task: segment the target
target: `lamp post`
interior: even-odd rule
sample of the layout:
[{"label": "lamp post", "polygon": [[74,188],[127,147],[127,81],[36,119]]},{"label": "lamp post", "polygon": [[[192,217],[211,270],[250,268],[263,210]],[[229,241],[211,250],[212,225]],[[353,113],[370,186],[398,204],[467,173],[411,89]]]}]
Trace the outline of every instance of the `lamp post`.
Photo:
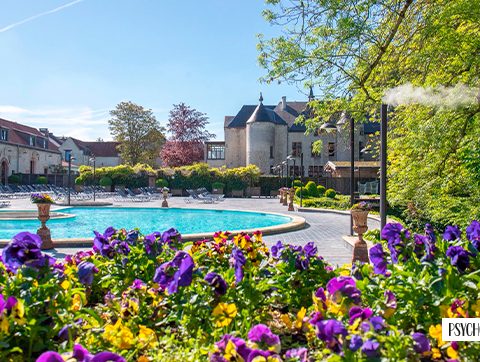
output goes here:
[{"label": "lamp post", "polygon": [[282,177],[284,172],[284,170],[283,172],[284,168],[286,168],[285,177],[285,187],[289,186],[288,185],[288,162],[286,161],[284,161],[281,163],[282,167]]},{"label": "lamp post", "polygon": [[[341,114],[340,119],[335,123],[330,120],[323,124],[320,128],[328,132],[337,131],[339,127],[344,126],[348,121],[350,130],[350,206],[353,206],[354,202],[354,190],[355,186],[354,165],[354,158],[355,154],[354,145],[354,122],[353,118],[348,115],[344,110]],[[353,219],[350,215],[350,235],[353,235]]]},{"label": "lamp post", "polygon": [[66,149],[65,152],[65,159],[68,163],[68,176],[67,187],[68,185],[67,194],[67,203],[69,207],[71,203],[71,162],[72,158],[71,153],[72,150],[70,149]]},{"label": "lamp post", "polygon": [[96,158],[94,154],[91,159],[90,157],[90,161],[93,162],[93,200],[95,203],[96,199],[96,183],[95,185],[96,177]]},{"label": "lamp post", "polygon": [[[295,175],[295,163],[296,161],[293,155],[288,155],[286,159],[287,165],[288,165],[288,160],[293,160],[293,165],[292,180],[291,187],[295,186],[294,185]],[[287,174],[289,174],[288,171],[288,166],[287,168]],[[288,184],[287,182],[287,186],[288,188]]]},{"label": "lamp post", "polygon": [[386,224],[387,205],[386,194],[386,186],[387,178],[386,180],[387,170],[387,119],[388,105],[382,103],[381,108],[381,114],[380,137],[380,201],[380,207],[381,231]]},{"label": "lamp post", "polygon": [[301,159],[300,174],[300,180],[301,184],[300,189],[300,207],[303,207],[303,191],[304,173],[304,155],[302,151],[301,155]]}]

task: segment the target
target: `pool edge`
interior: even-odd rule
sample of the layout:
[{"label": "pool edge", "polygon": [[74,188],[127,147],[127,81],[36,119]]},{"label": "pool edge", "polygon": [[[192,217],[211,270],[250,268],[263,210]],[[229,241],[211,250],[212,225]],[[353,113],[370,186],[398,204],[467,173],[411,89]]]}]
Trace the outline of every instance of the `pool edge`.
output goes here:
[{"label": "pool edge", "polygon": [[[274,235],[299,230],[305,228],[306,222],[305,218],[297,215],[291,215],[275,212],[260,212],[266,214],[277,215],[290,218],[290,222],[283,224],[260,228],[241,230],[227,230],[233,234],[236,234],[241,232],[245,232],[250,234],[256,231],[261,231],[263,235]],[[69,238],[67,239],[53,239],[54,248],[59,247],[59,248],[74,247],[89,247],[93,245],[93,238]],[[215,232],[209,232],[205,233],[187,234],[182,234],[182,239],[189,241],[194,241],[212,238]],[[259,211],[248,210],[220,209],[223,211],[239,211],[259,213]],[[7,239],[0,239],[0,247],[4,247],[11,241]],[[214,208],[209,210],[215,210]]]}]

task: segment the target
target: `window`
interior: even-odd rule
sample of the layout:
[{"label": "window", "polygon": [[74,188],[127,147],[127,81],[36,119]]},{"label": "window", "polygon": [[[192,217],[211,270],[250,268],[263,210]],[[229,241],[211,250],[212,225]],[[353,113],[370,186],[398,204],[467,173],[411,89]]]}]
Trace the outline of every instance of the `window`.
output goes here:
[{"label": "window", "polygon": [[30,160],[30,174],[34,174],[35,172],[35,162],[34,160]]},{"label": "window", "polygon": [[225,159],[225,145],[217,144],[207,144],[207,159],[210,160],[221,160]]},{"label": "window", "polygon": [[4,129],[0,129],[0,140],[7,141],[8,139],[8,130]]},{"label": "window", "polygon": [[293,142],[292,145],[292,156],[297,157],[299,157],[301,155],[302,151],[302,143],[300,142]]},{"label": "window", "polygon": [[274,152],[273,146],[270,146],[270,158],[273,159],[274,157],[274,153],[273,150]]},{"label": "window", "polygon": [[35,146],[35,136],[29,136],[29,145],[31,146]]},{"label": "window", "polygon": [[292,176],[300,176],[300,167],[296,165],[294,166],[290,166],[289,169],[289,175]]},{"label": "window", "polygon": [[330,157],[334,157],[335,155],[335,143],[333,142],[329,142],[328,145],[328,156]]}]

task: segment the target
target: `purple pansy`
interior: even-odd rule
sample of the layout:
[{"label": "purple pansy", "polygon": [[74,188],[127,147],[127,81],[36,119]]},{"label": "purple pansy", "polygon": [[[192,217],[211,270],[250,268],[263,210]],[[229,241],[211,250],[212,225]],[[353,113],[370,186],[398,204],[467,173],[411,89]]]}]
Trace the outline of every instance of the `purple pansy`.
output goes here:
[{"label": "purple pansy", "polygon": [[258,324],[250,329],[248,333],[248,339],[253,342],[261,346],[266,346],[270,347],[279,345],[280,341],[279,337],[272,332],[266,325],[262,324]]},{"label": "purple pansy", "polygon": [[16,272],[18,268],[24,265],[34,268],[40,268],[46,266],[50,266],[55,263],[55,259],[41,252],[42,241],[38,235],[27,232],[21,232],[13,237],[12,241],[2,250],[2,261],[11,271]]},{"label": "purple pansy", "polygon": [[161,246],[159,242],[158,241],[161,237],[161,233],[157,232],[153,233],[145,236],[143,241],[146,253],[149,255],[156,255],[161,252]]},{"label": "purple pansy", "polygon": [[354,279],[350,277],[346,276],[339,276],[331,279],[327,284],[327,290],[330,295],[335,302],[339,301],[340,297],[347,297],[352,300],[355,304],[359,304],[361,299],[361,291],[356,288],[356,283]]},{"label": "purple pansy", "polygon": [[[404,240],[409,238],[410,234],[408,230],[404,229],[403,225],[399,223],[388,223],[382,230],[381,235],[382,239],[387,240],[387,244],[390,251],[391,258],[394,263],[397,263],[399,255],[403,252],[405,247]],[[406,261],[406,256],[404,258]]]},{"label": "purple pansy", "polygon": [[370,308],[364,308],[357,306],[353,306],[349,311],[349,324],[351,325],[358,319],[364,320],[368,319],[372,316],[373,312]]},{"label": "purple pansy", "polygon": [[368,339],[362,346],[362,351],[366,356],[370,358],[377,357],[379,356],[379,349],[380,345],[377,341]]},{"label": "purple pansy", "polygon": [[306,257],[311,258],[316,256],[318,250],[314,242],[309,242],[304,246],[303,251]]},{"label": "purple pansy", "polygon": [[161,238],[163,243],[168,245],[173,246],[173,244],[181,241],[181,235],[179,231],[173,228],[171,228],[163,232]]},{"label": "purple pansy", "polygon": [[80,282],[84,285],[91,285],[93,281],[94,275],[95,272],[96,274],[99,270],[98,269],[93,263],[85,261],[83,261],[78,264],[78,269],[77,274]]},{"label": "purple pansy", "polygon": [[387,261],[386,254],[383,250],[383,246],[379,243],[375,245],[374,245],[369,251],[370,260],[374,266],[374,271],[376,274],[380,274],[384,275],[386,274],[387,266]]},{"label": "purple pansy", "polygon": [[349,349],[354,352],[358,350],[363,344],[363,342],[362,338],[358,335],[352,335],[349,346]]},{"label": "purple pansy", "polygon": [[271,362],[276,361],[281,362],[281,358],[276,353],[272,351],[256,350],[252,350],[250,353],[246,362],[260,362],[265,361]]},{"label": "purple pansy", "polygon": [[139,279],[135,279],[130,287],[131,289],[135,290],[139,290],[145,287],[146,287],[146,283]]},{"label": "purple pansy", "polygon": [[271,253],[272,257],[276,258],[276,259],[280,258],[283,248],[284,250],[284,245],[281,241],[277,241],[277,243],[271,247]]},{"label": "purple pansy", "polygon": [[167,289],[168,293],[172,294],[177,292],[179,286],[187,286],[191,285],[194,265],[192,257],[187,253],[179,250],[172,261],[164,263],[159,267],[156,270],[153,281],[159,284],[163,289]]},{"label": "purple pansy", "polygon": [[428,223],[425,226],[425,235],[430,238],[431,241],[434,245],[436,242],[436,237],[434,229],[432,225]]},{"label": "purple pansy", "polygon": [[220,296],[226,294],[227,290],[227,284],[223,278],[222,277],[222,276],[214,272],[210,272],[205,276],[204,280],[214,289],[214,293],[218,296]]},{"label": "purple pansy", "polygon": [[386,305],[388,308],[395,309],[397,308],[397,300],[395,295],[392,291],[388,290],[387,289],[384,293],[384,297],[386,298]]},{"label": "purple pansy", "polygon": [[236,284],[240,283],[243,279],[244,276],[243,267],[246,263],[246,259],[242,251],[238,248],[233,248],[231,257],[230,262],[233,265],[235,274],[236,282]]},{"label": "purple pansy", "polygon": [[245,361],[247,361],[250,353],[252,350],[247,346],[245,341],[240,338],[234,337],[231,335],[227,334],[222,337],[220,341],[215,344],[219,351],[214,353],[210,357],[210,361],[213,362],[222,361],[222,362],[227,360],[223,358],[223,354],[225,353],[228,343],[231,342],[235,348],[236,351],[241,358]]},{"label": "purple pansy", "polygon": [[324,320],[320,321],[316,324],[317,330],[317,335],[322,341],[326,342],[330,342],[335,341],[338,335],[347,336],[347,331],[345,327],[342,322],[335,319],[330,319],[328,320]]},{"label": "purple pansy", "polygon": [[36,362],[64,362],[64,360],[62,356],[58,353],[53,351],[48,351],[43,353],[37,358]]},{"label": "purple pansy", "polygon": [[446,228],[443,235],[443,239],[447,241],[454,241],[460,239],[461,235],[461,231],[459,227],[457,226],[452,226],[450,225],[446,227]]},{"label": "purple pansy", "polygon": [[93,250],[97,253],[101,254],[102,256],[110,259],[114,257],[115,251],[113,247],[110,242],[110,238],[117,232],[113,227],[108,227],[102,235],[98,231],[94,231],[95,237],[93,243]]},{"label": "purple pansy", "polygon": [[456,266],[459,271],[462,272],[466,270],[470,264],[470,253],[460,246],[451,246],[447,248],[446,254],[451,260],[451,265]]},{"label": "purple pansy", "polygon": [[308,360],[308,352],[307,348],[303,347],[292,349],[286,351],[285,356],[286,359],[296,359],[296,361],[301,362],[307,362]]},{"label": "purple pansy", "polygon": [[[105,352],[101,352],[95,355],[90,354],[85,348],[78,344],[75,344],[71,356],[73,358],[78,362],[126,362],[125,358],[122,357],[114,353],[106,351]],[[36,362],[63,362],[66,360],[59,353],[52,351],[42,353],[37,359]]]},{"label": "purple pansy", "polygon": [[412,338],[414,342],[414,350],[418,353],[423,353],[425,352],[430,351],[431,348],[429,340],[425,335],[425,334],[418,332],[412,334]]},{"label": "purple pansy", "polygon": [[468,240],[470,240],[474,246],[477,250],[480,250],[480,222],[476,220],[473,220],[470,225],[466,228],[466,233]]}]

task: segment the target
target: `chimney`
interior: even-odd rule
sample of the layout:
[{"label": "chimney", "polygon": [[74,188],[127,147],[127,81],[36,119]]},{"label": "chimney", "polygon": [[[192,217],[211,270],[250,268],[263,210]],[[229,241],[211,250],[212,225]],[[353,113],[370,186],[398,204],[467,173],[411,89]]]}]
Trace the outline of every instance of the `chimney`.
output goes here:
[{"label": "chimney", "polygon": [[48,140],[49,136],[49,132],[48,128],[40,128],[39,130]]},{"label": "chimney", "polygon": [[285,110],[287,109],[286,96],[282,96],[282,110],[286,111]]}]

